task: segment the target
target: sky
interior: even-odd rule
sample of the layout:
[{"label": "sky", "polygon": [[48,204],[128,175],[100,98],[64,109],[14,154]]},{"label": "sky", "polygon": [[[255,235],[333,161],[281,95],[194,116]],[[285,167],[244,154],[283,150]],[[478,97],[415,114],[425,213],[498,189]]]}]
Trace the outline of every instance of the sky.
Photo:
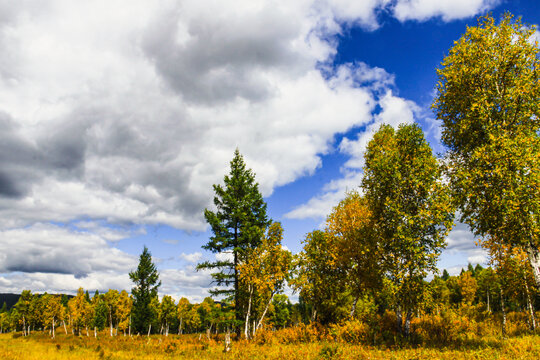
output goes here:
[{"label": "sky", "polygon": [[[534,1],[474,0],[353,0],[141,1],[0,0],[0,292],[50,292],[75,293],[77,288],[104,291],[110,288],[131,290],[132,284],[127,274],[135,269],[144,245],[150,249],[160,273],[160,293],[200,301],[207,296],[211,280],[207,271],[195,271],[196,263],[221,257],[201,249],[211,234],[202,214],[205,208],[212,208],[213,184],[221,184],[237,147],[254,173],[272,219],[284,225],[284,245],[294,253],[300,252],[305,234],[324,225],[324,219],[347,191],[357,189],[362,179],[363,153],[371,135],[382,124],[419,123],[436,154],[445,152],[440,142],[440,124],[430,107],[435,96],[436,70],[453,44],[478,17],[490,12],[497,18],[507,10],[532,25],[540,23],[540,13]],[[438,264],[455,275],[469,263],[485,263],[486,257],[465,225],[457,223]]]}]

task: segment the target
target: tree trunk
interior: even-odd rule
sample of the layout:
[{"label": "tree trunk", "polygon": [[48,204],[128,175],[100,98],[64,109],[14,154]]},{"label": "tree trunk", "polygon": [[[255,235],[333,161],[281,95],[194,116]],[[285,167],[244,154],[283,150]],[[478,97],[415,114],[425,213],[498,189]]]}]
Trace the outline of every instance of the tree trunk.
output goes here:
[{"label": "tree trunk", "polygon": [[356,296],[353,302],[350,314],[350,318],[353,319],[355,312],[357,303],[359,299],[359,296]]},{"label": "tree trunk", "polygon": [[262,325],[263,320],[272,301],[275,294],[273,291],[271,297],[266,306],[261,317],[258,322],[256,327],[255,327],[254,331],[258,330]]},{"label": "tree trunk", "polygon": [[109,312],[110,328],[110,337],[114,336],[113,335],[113,330],[112,315],[110,308],[109,307]]},{"label": "tree trunk", "polygon": [[148,335],[147,334],[148,338],[150,336],[151,328],[151,324],[149,324]]},{"label": "tree trunk", "polygon": [[403,324],[402,317],[401,307],[399,304],[396,309],[396,329],[399,334],[402,334],[402,322]]},{"label": "tree trunk", "polygon": [[[238,225],[236,222],[234,229],[233,254],[234,252],[234,286],[235,316],[238,324],[240,324],[242,319],[241,308],[240,304],[239,283],[238,285],[239,280],[238,275],[238,255],[236,250],[238,245]],[[240,334],[241,328],[238,326],[236,330],[238,338],[240,338]]]},{"label": "tree trunk", "polygon": [[65,320],[62,320],[64,329],[65,331],[66,336],[68,334],[65,322]]},{"label": "tree trunk", "polygon": [[88,326],[85,326],[86,332],[87,337],[89,337],[89,335]]},{"label": "tree trunk", "polygon": [[486,291],[487,295],[487,309],[488,313],[491,313],[490,304],[490,297],[489,290]]},{"label": "tree trunk", "polygon": [[97,328],[95,325],[94,330],[94,335],[96,339],[97,337]]},{"label": "tree trunk", "polygon": [[317,314],[317,311],[315,307],[313,307],[312,310],[311,318],[311,322],[315,322]]},{"label": "tree trunk", "polygon": [[55,319],[53,315],[51,327],[52,331],[52,338],[55,339]]},{"label": "tree trunk", "polygon": [[182,325],[183,317],[181,317],[180,320],[178,332],[179,335],[183,334],[182,333]]},{"label": "tree trunk", "polygon": [[501,287],[500,291],[501,303],[501,309],[503,318],[502,321],[502,337],[505,338],[506,338],[506,311],[505,306],[504,295]]},{"label": "tree trunk", "polygon": [[410,327],[412,315],[412,311],[410,310],[408,310],[406,316],[404,330],[405,336],[408,337],[410,336]]},{"label": "tree trunk", "polygon": [[531,243],[529,243],[527,247],[526,245],[526,250],[528,255],[529,261],[533,270],[533,273],[536,284],[539,289],[540,287],[540,252],[538,248],[539,247],[537,247]]},{"label": "tree trunk", "polygon": [[251,284],[249,287],[249,296],[247,312],[246,311],[245,325],[244,334],[246,339],[249,339],[249,322],[251,307],[252,298],[253,290]]},{"label": "tree trunk", "polygon": [[227,329],[227,332],[225,336],[224,347],[224,351],[225,353],[229,351],[230,351],[231,346],[230,333],[230,329]]},{"label": "tree trunk", "polygon": [[536,327],[536,324],[534,311],[529,290],[526,277],[524,275],[524,282],[526,294],[527,306],[529,312],[529,316],[530,322],[529,320],[530,329],[534,331]]},{"label": "tree trunk", "polygon": [[23,336],[24,336],[28,335],[26,333],[26,327],[25,316],[21,317],[23,318]]}]

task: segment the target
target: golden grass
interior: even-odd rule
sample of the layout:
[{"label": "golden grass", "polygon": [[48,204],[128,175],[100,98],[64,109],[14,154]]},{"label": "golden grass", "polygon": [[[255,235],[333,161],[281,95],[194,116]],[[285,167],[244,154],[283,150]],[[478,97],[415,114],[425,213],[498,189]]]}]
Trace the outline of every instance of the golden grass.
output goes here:
[{"label": "golden grass", "polygon": [[10,334],[0,334],[0,359],[11,360],[76,359],[148,359],[152,360],[171,359],[298,359],[306,360],[311,359],[435,359],[540,359],[540,337],[536,335],[527,335],[504,340],[494,338],[479,345],[461,345],[457,347],[395,347],[391,348],[339,343],[314,342],[294,344],[258,344],[241,341],[232,343],[232,351],[223,354],[223,343],[207,340],[203,337],[200,341],[198,336],[189,335],[164,337],[160,336],[144,337],[128,337],[120,336],[111,338],[102,334],[97,338],[83,336],[59,335],[54,341],[45,334],[36,333],[28,337],[14,337]]}]

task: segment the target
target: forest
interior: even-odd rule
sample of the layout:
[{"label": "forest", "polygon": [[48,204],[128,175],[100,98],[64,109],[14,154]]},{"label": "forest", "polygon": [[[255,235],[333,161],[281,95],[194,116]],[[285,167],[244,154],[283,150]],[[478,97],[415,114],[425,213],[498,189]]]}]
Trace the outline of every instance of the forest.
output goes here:
[{"label": "forest", "polygon": [[[23,291],[17,303],[9,310],[5,304],[0,311],[0,352],[6,358],[39,357],[37,351],[80,352],[76,356],[126,358],[154,354],[155,358],[178,356],[205,358],[231,357],[236,358],[389,358],[388,350],[397,358],[493,358],[540,357],[537,318],[540,302],[540,70],[538,43],[531,40],[536,29],[507,14],[497,23],[490,15],[479,19],[452,47],[437,72],[439,79],[432,108],[441,125],[441,138],[447,153],[435,156],[421,128],[417,124],[383,125],[374,133],[364,154],[363,180],[356,190],[349,191],[328,215],[323,226],[305,235],[302,252],[294,255],[282,246],[284,228],[269,218],[254,174],[237,148],[223,183],[214,185],[214,206],[203,214],[213,234],[203,249],[226,256],[198,264],[198,270],[210,270],[215,288],[200,304],[159,294],[159,274],[146,246],[141,254],[138,267],[128,275],[135,285],[130,292],[111,289],[101,294],[80,288],[74,297]],[[470,265],[454,277],[436,265],[454,223],[458,220],[467,224],[489,256],[489,265]],[[294,305],[283,292],[288,285],[300,299]],[[13,342],[33,337],[34,350],[24,341],[15,349]]]}]

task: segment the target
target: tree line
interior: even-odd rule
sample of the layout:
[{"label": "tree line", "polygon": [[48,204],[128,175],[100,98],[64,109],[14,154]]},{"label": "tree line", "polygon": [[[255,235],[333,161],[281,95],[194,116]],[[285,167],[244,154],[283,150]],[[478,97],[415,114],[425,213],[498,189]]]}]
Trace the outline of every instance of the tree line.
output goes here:
[{"label": "tree line", "polygon": [[[498,24],[489,16],[479,19],[478,26],[469,28],[450,50],[437,72],[439,79],[433,109],[442,123],[442,141],[448,152],[436,158],[419,125],[382,126],[375,132],[365,151],[362,183],[333,208],[322,228],[306,234],[301,253],[293,255],[282,246],[284,228],[269,218],[254,173],[246,166],[243,156],[236,150],[222,185],[214,185],[214,207],[203,212],[213,234],[203,248],[222,256],[199,264],[197,270],[210,270],[215,287],[211,292],[220,302],[208,298],[200,304],[191,304],[184,298],[176,304],[168,295],[159,300],[156,292],[160,284],[157,271],[146,248],[141,255],[138,269],[129,275],[135,284],[132,295],[111,291],[91,298],[82,291],[66,304],[52,295],[38,297],[61,305],[39,313],[48,315],[40,324],[54,333],[55,324],[68,322],[73,333],[103,327],[102,317],[113,332],[122,331],[144,333],[158,332],[167,335],[170,330],[220,332],[232,330],[248,339],[254,337],[260,329],[283,327],[303,323],[334,324],[345,321],[361,321],[377,329],[376,322],[385,316],[393,319],[396,334],[409,338],[415,319],[456,315],[479,319],[499,315],[504,337],[508,311],[522,312],[530,329],[535,329],[540,281],[540,119],[538,100],[540,96],[540,65],[538,44],[533,41],[534,28],[506,13]],[[470,266],[458,276],[438,275],[437,261],[457,216],[477,236],[479,244],[488,251],[490,267]],[[26,332],[38,323],[29,313],[33,299],[29,292],[25,292],[9,315],[1,315],[11,326]],[[299,296],[299,303],[292,305],[282,293],[287,283]],[[425,279],[435,273],[431,281]]]}]

